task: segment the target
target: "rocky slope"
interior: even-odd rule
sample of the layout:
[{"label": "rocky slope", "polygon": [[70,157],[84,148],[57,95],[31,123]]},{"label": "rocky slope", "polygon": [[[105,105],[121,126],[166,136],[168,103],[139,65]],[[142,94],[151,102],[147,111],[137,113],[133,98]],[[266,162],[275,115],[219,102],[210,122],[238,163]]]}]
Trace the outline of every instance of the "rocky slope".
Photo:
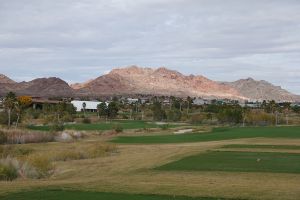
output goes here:
[{"label": "rocky slope", "polygon": [[263,80],[259,81],[257,81],[251,78],[247,78],[249,79],[241,79],[234,82],[224,82],[223,84],[234,88],[243,96],[252,100],[261,100],[259,101],[265,100],[286,101],[296,101],[300,100],[300,97],[291,93],[286,90],[283,89],[279,86],[275,86],[270,83]]},{"label": "rocky slope", "polygon": [[84,85],[79,89],[76,90],[77,94],[90,96],[93,95],[103,95],[126,94],[139,94],[162,95],[168,96],[172,95],[177,96],[195,96],[211,98],[221,98],[244,99],[237,90],[229,86],[217,83],[202,76],[193,76],[195,75],[186,76],[176,71],[166,69],[166,68],[153,69],[149,68],[142,68],[135,66],[131,66],[131,67],[112,70],[109,74],[101,76],[94,80]]},{"label": "rocky slope", "polygon": [[26,95],[44,97],[70,97],[74,95],[74,90],[64,81],[58,78],[52,77],[50,78],[43,78],[35,79],[31,81],[27,82],[20,82],[20,83],[8,81],[5,82],[0,80],[0,95],[3,96],[8,92],[10,91],[14,92],[19,95]]},{"label": "rocky slope", "polygon": [[0,74],[0,84],[12,84],[16,83],[16,82],[6,76],[2,74]]},{"label": "rocky slope", "polygon": [[46,97],[75,97],[88,96],[92,97],[103,96],[144,94],[147,95],[180,96],[184,97],[188,96],[210,98],[223,98],[245,100],[265,100],[288,101],[300,101],[300,97],[289,92],[279,87],[265,81],[256,81],[251,78],[243,79],[233,82],[219,82],[213,81],[202,76],[196,76],[192,75],[186,76],[176,71],[165,68],[151,69],[153,68],[143,68],[135,66],[125,68],[113,69],[110,73],[84,83],[74,84],[70,86],[64,81],[58,78],[41,78],[26,82],[17,83],[3,75],[0,75],[0,95],[2,96],[11,90],[19,95],[26,95]]}]

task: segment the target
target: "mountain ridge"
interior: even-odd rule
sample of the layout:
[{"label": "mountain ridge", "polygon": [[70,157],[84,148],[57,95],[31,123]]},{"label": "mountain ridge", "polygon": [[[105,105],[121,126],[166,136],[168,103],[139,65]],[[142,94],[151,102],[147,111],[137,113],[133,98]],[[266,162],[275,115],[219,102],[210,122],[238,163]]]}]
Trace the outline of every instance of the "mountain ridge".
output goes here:
[{"label": "mountain ridge", "polygon": [[261,100],[292,101],[299,101],[300,97],[268,82],[263,80],[258,81],[251,78],[242,79],[232,82],[219,82],[211,80],[201,75],[185,75],[175,70],[171,70],[165,67],[156,68],[142,67],[133,65],[128,67],[114,69],[109,73],[82,83],[69,84],[61,79],[56,77],[43,78],[39,78],[26,82],[25,81],[17,83],[4,75],[0,75],[0,95],[4,95],[11,90],[19,95],[26,95],[46,97],[81,97],[86,96],[95,97],[100,96],[129,95],[142,94],[147,95],[170,96],[190,96],[214,99],[213,98],[219,99],[223,98],[241,100]]}]

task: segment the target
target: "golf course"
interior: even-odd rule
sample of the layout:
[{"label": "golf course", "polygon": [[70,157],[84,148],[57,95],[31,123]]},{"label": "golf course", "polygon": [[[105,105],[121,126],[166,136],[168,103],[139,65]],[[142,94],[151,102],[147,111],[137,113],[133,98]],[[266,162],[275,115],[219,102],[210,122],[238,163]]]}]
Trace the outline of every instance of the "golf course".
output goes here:
[{"label": "golf course", "polygon": [[[96,134],[92,131],[96,125],[88,125],[90,130],[85,132],[86,136],[81,139],[70,142],[55,142],[15,145],[15,156],[21,159],[25,156],[44,156],[50,159],[54,167],[50,177],[39,179],[18,179],[6,182],[0,181],[0,197],[4,200],[67,200],[72,199],[87,200],[94,199],[113,200],[117,199],[132,200],[165,200],[169,199],[188,200],[249,200],[256,199],[283,200],[299,200],[300,192],[299,188],[300,182],[300,128],[291,126],[277,127],[217,127],[209,129],[211,131],[195,131],[191,133],[174,134],[175,130],[186,129],[186,126],[178,126],[170,127],[166,130],[153,126],[150,133],[136,129],[145,126],[144,121],[134,125],[124,122],[124,132],[116,135],[102,135]],[[90,150],[102,145],[103,153],[96,153]]]}]

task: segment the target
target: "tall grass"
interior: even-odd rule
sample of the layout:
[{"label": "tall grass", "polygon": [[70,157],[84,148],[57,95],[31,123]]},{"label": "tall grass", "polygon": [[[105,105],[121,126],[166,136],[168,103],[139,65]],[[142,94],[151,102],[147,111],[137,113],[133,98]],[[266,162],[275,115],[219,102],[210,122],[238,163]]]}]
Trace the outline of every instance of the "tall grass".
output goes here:
[{"label": "tall grass", "polygon": [[31,131],[16,129],[12,129],[10,130],[4,130],[0,131],[0,144],[18,144],[33,143],[37,143],[50,142],[54,141],[54,133],[48,132],[50,133],[42,132]]}]

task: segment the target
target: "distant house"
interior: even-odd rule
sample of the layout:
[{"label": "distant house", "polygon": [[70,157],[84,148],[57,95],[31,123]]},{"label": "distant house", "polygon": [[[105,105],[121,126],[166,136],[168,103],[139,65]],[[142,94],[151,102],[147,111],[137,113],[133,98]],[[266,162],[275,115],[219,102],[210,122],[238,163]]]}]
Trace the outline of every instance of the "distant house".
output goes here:
[{"label": "distant house", "polygon": [[196,105],[200,106],[201,105],[206,105],[211,104],[211,101],[206,99],[198,98],[197,98],[193,100],[193,104]]},{"label": "distant house", "polygon": [[136,98],[127,98],[128,105],[129,104],[133,104],[138,102],[140,100]]},{"label": "distant house", "polygon": [[97,106],[103,102],[97,101],[84,101],[74,100],[70,102],[72,103],[71,104],[75,107],[77,112],[80,112],[84,110],[83,106],[84,102],[86,105],[85,110],[89,112],[97,112]]},{"label": "distant house", "polygon": [[0,111],[1,113],[4,109],[3,103],[3,99],[0,98]]},{"label": "distant house", "polygon": [[31,97],[32,99],[32,108],[35,109],[43,109],[45,105],[55,105],[60,103],[63,101],[54,100],[50,100],[45,98],[39,97]]}]

